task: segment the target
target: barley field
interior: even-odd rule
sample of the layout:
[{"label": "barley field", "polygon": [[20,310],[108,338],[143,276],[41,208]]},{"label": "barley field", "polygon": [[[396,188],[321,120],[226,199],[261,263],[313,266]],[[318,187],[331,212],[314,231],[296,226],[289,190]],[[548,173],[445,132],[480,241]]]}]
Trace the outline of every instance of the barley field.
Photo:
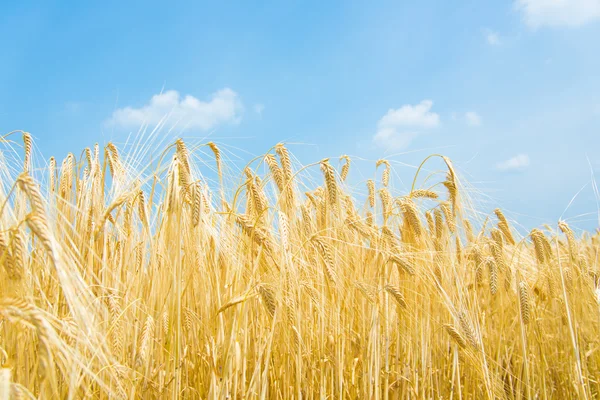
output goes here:
[{"label": "barley field", "polygon": [[440,155],[429,156],[415,172],[411,190],[394,190],[394,165],[386,159],[372,164],[367,180],[353,175],[352,158],[343,156],[301,165],[283,143],[235,168],[216,143],[188,144],[181,139],[161,147],[148,163],[149,150],[134,146],[93,146],[60,160],[41,158],[29,133],[15,132],[3,137],[0,162],[0,263],[0,399],[591,399],[600,397],[600,315],[599,262],[600,238],[597,233],[578,232],[562,220],[525,232],[499,209],[483,215],[473,213],[468,191],[450,160]]}]

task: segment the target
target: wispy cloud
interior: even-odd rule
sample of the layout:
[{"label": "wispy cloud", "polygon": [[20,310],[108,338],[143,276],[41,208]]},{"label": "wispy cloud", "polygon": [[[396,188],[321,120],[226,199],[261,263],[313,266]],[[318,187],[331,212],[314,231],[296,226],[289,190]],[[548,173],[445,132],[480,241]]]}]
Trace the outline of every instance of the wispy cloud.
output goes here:
[{"label": "wispy cloud", "polygon": [[501,171],[511,171],[522,170],[526,168],[530,165],[530,160],[528,154],[519,154],[509,159],[496,164],[496,168]]},{"label": "wispy cloud", "polygon": [[397,150],[407,147],[413,139],[419,135],[423,130],[438,127],[440,124],[440,119],[438,114],[430,111],[434,103],[430,100],[423,100],[419,104],[413,105],[408,104],[396,109],[391,109],[379,120],[377,133],[374,135],[373,140],[378,146],[393,150]]},{"label": "wispy cloud", "polygon": [[473,111],[470,111],[465,113],[465,118],[467,125],[475,127],[481,126],[482,124],[482,119],[480,115]]},{"label": "wispy cloud", "polygon": [[526,24],[532,28],[537,28],[543,26],[549,26],[553,27],[564,26],[574,27],[583,25],[595,20],[600,19],[600,1],[596,0],[515,0],[515,8],[523,14],[523,18]]},{"label": "wispy cloud", "polygon": [[202,101],[191,95],[181,97],[178,91],[172,90],[154,95],[147,104],[139,108],[135,108],[130,106],[118,109],[114,112],[107,123],[125,127],[135,127],[144,124],[154,125],[158,123],[166,117],[172,122],[183,125],[191,129],[208,130],[224,123],[238,123],[241,119],[243,105],[236,92],[228,88],[224,88],[212,94],[208,101]]}]

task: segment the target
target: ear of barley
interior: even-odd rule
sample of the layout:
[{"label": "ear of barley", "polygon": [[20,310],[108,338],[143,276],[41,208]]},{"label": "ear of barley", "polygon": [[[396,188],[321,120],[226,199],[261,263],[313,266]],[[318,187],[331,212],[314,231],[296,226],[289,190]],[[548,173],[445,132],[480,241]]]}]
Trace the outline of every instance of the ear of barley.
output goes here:
[{"label": "ear of barley", "polygon": [[15,264],[15,269],[14,267],[12,279],[19,279],[22,277],[26,267],[26,254],[27,250],[25,245],[25,241],[22,234],[21,230],[16,230],[16,229],[12,231],[11,248]]},{"label": "ear of barley", "polygon": [[135,267],[136,271],[142,271],[142,269],[144,261],[144,251],[143,242],[140,242],[135,248]]},{"label": "ear of barley", "polygon": [[422,227],[417,208],[413,201],[409,198],[401,198],[399,201],[401,210],[406,220],[416,236],[421,236],[422,232]]},{"label": "ear of barley", "polygon": [[257,286],[257,288],[263,304],[270,317],[273,318],[277,307],[277,303],[275,295],[275,291],[273,287],[268,284],[262,283]]},{"label": "ear of barley", "polygon": [[365,297],[368,301],[372,303],[376,303],[377,301],[377,292],[376,288],[363,282],[358,281],[354,283],[354,285]]},{"label": "ear of barley", "polygon": [[440,203],[440,207],[443,213],[446,220],[447,226],[450,232],[453,233],[455,232],[456,223],[455,222],[454,214],[451,207],[449,203],[445,202]]},{"label": "ear of barley", "polygon": [[407,308],[407,304],[403,295],[398,287],[390,284],[389,284],[384,287],[384,288],[394,299],[398,304],[401,308],[405,309]]},{"label": "ear of barley", "polygon": [[468,220],[464,220],[463,222],[465,230],[465,234],[468,242],[472,244],[475,240],[475,236],[474,236],[472,227],[469,221]]},{"label": "ear of barley", "polygon": [[389,260],[397,265],[399,272],[403,271],[409,273],[407,274],[414,275],[415,273],[415,268],[410,261],[398,255],[395,254],[390,256]]},{"label": "ear of barley", "polygon": [[530,320],[530,303],[529,290],[526,282],[522,281],[519,284],[519,295],[520,309],[521,319],[523,324],[527,325]]},{"label": "ear of barley", "polygon": [[367,179],[368,196],[369,204],[371,208],[375,208],[375,187],[373,179],[369,179],[368,181]]},{"label": "ear of barley", "polygon": [[31,230],[40,240],[44,247],[47,252],[51,255],[52,259],[54,258],[54,251],[50,234],[47,227],[47,223],[45,219],[41,215],[37,214],[31,214],[27,216],[26,221],[27,224]]},{"label": "ear of barley", "polygon": [[112,322],[111,340],[112,346],[116,354],[118,355],[122,354],[123,348],[123,336],[121,319],[122,317],[122,310],[120,306],[120,303],[116,295],[112,294],[108,298],[108,302],[110,314]]},{"label": "ear of barley", "polygon": [[24,173],[18,176],[16,183],[19,189],[25,193],[29,200],[32,212],[39,213],[43,214],[45,212],[44,201],[38,186],[34,181],[32,177]]},{"label": "ear of barley", "polygon": [[574,233],[569,226],[565,221],[559,221],[558,226],[561,231],[567,237],[567,241],[570,255],[572,260],[576,259],[577,252],[578,254],[577,244]]},{"label": "ear of barley", "polygon": [[543,236],[544,236],[542,232],[535,227],[530,234],[534,247],[536,257],[539,263],[542,264],[545,262],[545,252],[543,240]]},{"label": "ear of barley", "polygon": [[347,178],[351,161],[349,156],[345,155],[340,156],[340,160],[344,160],[345,162],[343,166],[342,167],[340,174],[340,178],[342,182],[345,182]]},{"label": "ear of barley", "polygon": [[215,157],[215,160],[217,168],[218,176],[221,181],[222,178],[222,166],[221,161],[222,163],[221,157],[221,153],[217,145],[213,142],[206,143],[212,151]]},{"label": "ear of barley", "polygon": [[459,324],[466,338],[468,343],[472,346],[476,348],[478,347],[478,342],[476,332],[467,314],[462,310],[458,315]]},{"label": "ear of barley", "polygon": [[50,157],[48,166],[49,172],[49,184],[50,192],[53,193],[55,192],[56,188],[55,176],[56,172],[56,161],[54,157]]},{"label": "ear of barley", "polygon": [[327,191],[327,196],[330,206],[335,210],[337,206],[337,198],[338,190],[336,182],[335,173],[333,167],[329,163],[329,159],[324,159],[320,162],[321,166],[321,169],[324,175]]},{"label": "ear of barley", "polygon": [[243,295],[234,297],[220,307],[217,312],[217,315],[232,307],[242,303],[249,299],[253,297],[253,296],[249,294],[245,294]]},{"label": "ear of barley", "polygon": [[280,193],[284,190],[285,183],[283,174],[280,168],[274,155],[269,153],[270,154],[266,154],[264,158],[270,170],[272,177],[276,184]]},{"label": "ear of barley", "polygon": [[92,156],[92,152],[90,148],[88,147],[87,146],[84,150],[87,165],[90,170],[92,169],[93,165]]},{"label": "ear of barley", "polygon": [[506,241],[512,245],[515,245],[515,241],[510,229],[507,219],[499,208],[498,208],[494,210],[494,211],[499,221],[498,223],[498,227],[503,234]]},{"label": "ear of barley", "polygon": [[167,337],[169,332],[170,322],[169,314],[168,311],[164,311],[162,314],[161,319],[161,324],[163,336]]},{"label": "ear of barley", "polygon": [[384,224],[388,219],[390,215],[392,200],[391,196],[387,188],[383,188],[379,190],[380,199],[382,207],[382,213],[384,221]]},{"label": "ear of barley", "polygon": [[108,163],[111,174],[113,177],[117,178],[121,177],[122,169],[120,162],[119,153],[117,147],[111,142],[109,142],[106,147],[105,155]]},{"label": "ear of barley", "polygon": [[202,197],[201,188],[199,183],[191,183],[192,207],[192,226],[197,227],[200,221],[201,215],[202,201]]},{"label": "ear of barley", "polygon": [[191,179],[191,172],[189,158],[189,152],[183,140],[180,138],[176,140],[176,150],[178,157],[180,161],[179,168],[179,182],[180,186],[185,187],[188,185]]},{"label": "ear of barley", "polygon": [[425,189],[417,189],[412,191],[411,191],[409,195],[412,198],[418,198],[437,199],[439,195],[435,192],[431,190]]},{"label": "ear of barley", "polygon": [[487,257],[486,262],[487,267],[488,265],[489,274],[490,290],[492,295],[495,295],[497,293],[498,285],[498,271],[497,266],[495,260],[491,257]]},{"label": "ear of barley", "polygon": [[431,211],[426,211],[425,214],[425,216],[428,228],[429,234],[430,236],[434,237],[436,236],[435,223]]},{"label": "ear of barley", "polygon": [[154,332],[155,326],[153,316],[147,315],[142,332],[142,335],[138,352],[138,364],[141,365],[145,364],[148,360],[148,357],[151,351],[153,345],[154,337]]},{"label": "ear of barley", "polygon": [[447,177],[443,184],[447,189],[449,194],[448,197],[453,213],[456,212],[457,204],[457,199],[458,191],[456,183],[456,178],[452,170],[450,170],[447,175]]},{"label": "ear of barley", "polygon": [[381,165],[385,165],[385,168],[382,174],[382,185],[386,188],[389,184],[390,172],[390,166],[389,161],[383,159],[379,159],[376,164],[376,168],[377,168]]},{"label": "ear of barley", "polygon": [[435,226],[435,234],[436,238],[441,239],[443,235],[444,229],[443,216],[441,211],[439,208],[435,208],[434,210]]},{"label": "ear of barley", "polygon": [[132,192],[125,192],[117,196],[113,201],[106,209],[98,224],[97,230],[101,230],[104,224],[111,216],[112,211],[121,206],[129,201],[132,196]]},{"label": "ear of barley", "polygon": [[464,348],[468,345],[466,341],[460,333],[453,325],[449,324],[445,324],[444,326],[447,332],[453,340],[457,343],[460,348]]},{"label": "ear of barley", "polygon": [[22,276],[20,267],[17,263],[8,243],[6,236],[4,232],[0,231],[0,262],[4,267],[6,271],[9,278],[15,280],[20,279]]},{"label": "ear of barley", "polygon": [[23,171],[28,174],[30,167],[31,162],[32,146],[32,140],[31,136],[28,132],[23,133],[24,151],[24,160]]},{"label": "ear of barley", "polygon": [[456,256],[457,260],[459,264],[462,263],[463,259],[462,248],[461,240],[459,236],[456,236],[455,240]]},{"label": "ear of barley", "polygon": [[290,157],[287,149],[282,143],[278,143],[275,148],[277,155],[279,156],[282,167],[283,176],[286,183],[290,182],[292,179],[292,166]]},{"label": "ear of barley", "polygon": [[281,240],[283,247],[286,251],[290,251],[290,226],[288,218],[285,213],[280,212],[278,213],[280,232]]},{"label": "ear of barley", "polygon": [[138,192],[137,200],[138,208],[138,215],[143,224],[145,228],[148,228],[149,223],[148,222],[148,216],[146,210],[146,205],[145,196],[144,192],[140,189]]}]

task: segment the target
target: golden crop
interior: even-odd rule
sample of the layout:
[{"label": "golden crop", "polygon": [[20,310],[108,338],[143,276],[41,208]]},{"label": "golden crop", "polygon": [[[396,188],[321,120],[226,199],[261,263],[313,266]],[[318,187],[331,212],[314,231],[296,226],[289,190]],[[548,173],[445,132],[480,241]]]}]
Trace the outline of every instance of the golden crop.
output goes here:
[{"label": "golden crop", "polygon": [[[135,153],[122,155],[114,144],[85,150],[79,158],[70,153],[58,168],[54,157],[40,167],[35,162],[35,146],[29,134],[23,133],[23,151],[7,135],[0,165],[0,398],[319,399],[470,399],[597,398],[600,394],[599,236],[585,233],[577,236],[564,221],[520,236],[499,209],[481,224],[465,214],[466,195],[450,160],[441,158],[446,168],[404,194],[393,191],[393,167],[387,159],[376,162],[376,174],[354,191],[348,183],[353,170],[348,156],[300,167],[282,143],[249,163],[240,173],[233,172],[224,154],[214,142],[189,148],[179,139],[144,169]],[[322,184],[301,178],[306,170],[322,177]],[[203,177],[200,170],[215,169],[213,182]]]}]

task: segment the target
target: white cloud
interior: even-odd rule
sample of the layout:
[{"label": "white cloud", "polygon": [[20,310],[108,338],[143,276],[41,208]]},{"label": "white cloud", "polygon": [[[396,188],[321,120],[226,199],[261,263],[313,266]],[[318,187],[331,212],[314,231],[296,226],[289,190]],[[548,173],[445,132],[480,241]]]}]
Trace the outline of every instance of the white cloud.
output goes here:
[{"label": "white cloud", "polygon": [[482,122],[482,119],[480,115],[473,111],[470,111],[465,113],[465,118],[467,125],[475,127],[480,126],[481,126]]},{"label": "white cloud", "polygon": [[374,135],[373,140],[377,145],[392,150],[396,150],[407,147],[413,139],[421,133],[421,130],[434,128],[440,125],[439,114],[430,111],[433,104],[432,100],[423,100],[419,104],[413,105],[404,105],[397,109],[391,109],[379,120],[377,133]]},{"label": "white cloud", "polygon": [[263,104],[259,103],[256,103],[253,108],[255,113],[259,115],[260,116],[262,116],[263,110],[264,112],[265,107]]},{"label": "white cloud", "polygon": [[519,154],[507,160],[501,162],[496,165],[496,168],[501,171],[507,171],[522,170],[530,165],[530,160],[528,154]]},{"label": "white cloud", "polygon": [[600,19],[600,0],[515,0],[515,7],[523,13],[523,17],[526,23],[532,28],[537,28],[545,25],[553,27],[564,26],[574,27],[583,25],[596,19]]},{"label": "white cloud", "polygon": [[168,117],[169,121],[185,126],[192,129],[209,130],[223,123],[238,123],[241,119],[241,115],[243,111],[243,106],[236,92],[228,88],[224,88],[212,94],[210,100],[202,101],[191,95],[181,97],[179,92],[172,90],[152,96],[149,103],[139,108],[128,107],[117,109],[108,122],[115,125],[126,127],[135,127],[144,124],[154,125],[159,123],[163,118]]},{"label": "white cloud", "polygon": [[501,44],[501,40],[499,35],[497,32],[491,31],[488,30],[486,33],[486,39],[489,45],[499,45]]}]

